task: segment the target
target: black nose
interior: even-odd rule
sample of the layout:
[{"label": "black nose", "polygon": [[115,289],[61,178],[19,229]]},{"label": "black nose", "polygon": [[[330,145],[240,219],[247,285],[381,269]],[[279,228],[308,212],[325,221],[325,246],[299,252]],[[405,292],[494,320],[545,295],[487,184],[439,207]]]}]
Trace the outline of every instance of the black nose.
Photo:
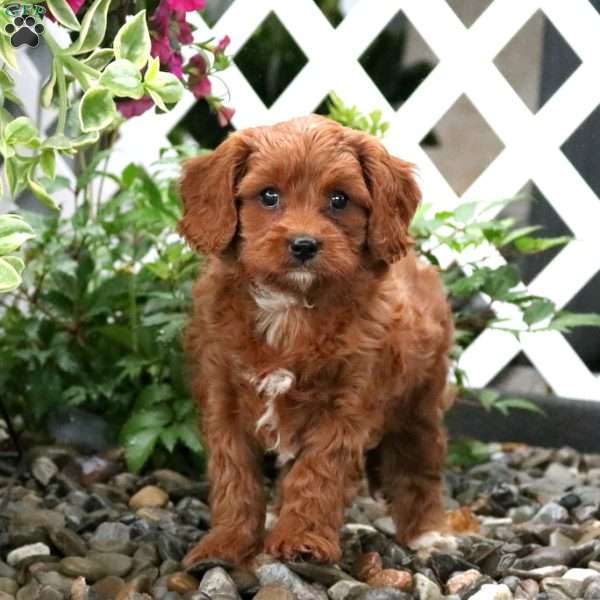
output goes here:
[{"label": "black nose", "polygon": [[289,243],[289,249],[294,258],[304,262],[309,260],[315,256],[319,249],[320,243],[315,238],[308,236],[297,236],[299,237],[292,238]]}]

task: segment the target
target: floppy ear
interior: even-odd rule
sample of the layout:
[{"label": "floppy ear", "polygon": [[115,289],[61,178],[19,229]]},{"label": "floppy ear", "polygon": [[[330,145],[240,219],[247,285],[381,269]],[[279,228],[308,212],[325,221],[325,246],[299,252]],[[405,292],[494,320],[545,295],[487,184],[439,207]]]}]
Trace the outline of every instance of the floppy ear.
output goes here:
[{"label": "floppy ear", "polygon": [[421,199],[421,193],[414,176],[414,165],[390,155],[379,141],[365,134],[356,134],[355,145],[372,201],[368,225],[367,242],[370,251],[376,258],[389,264],[406,255],[413,242],[407,229]]},{"label": "floppy ear", "polygon": [[250,153],[250,148],[244,135],[236,132],[211,153],[193,158],[185,162],[179,188],[183,203],[184,215],[179,224],[179,231],[195,250],[205,253],[217,254],[226,250],[235,235],[238,220],[236,203],[237,185],[244,171],[246,161]]}]

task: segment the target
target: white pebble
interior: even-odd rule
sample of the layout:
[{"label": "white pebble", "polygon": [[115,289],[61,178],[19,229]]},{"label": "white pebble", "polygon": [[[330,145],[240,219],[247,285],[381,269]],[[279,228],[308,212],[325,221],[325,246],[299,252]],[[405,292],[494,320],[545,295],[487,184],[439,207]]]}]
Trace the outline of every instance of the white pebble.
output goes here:
[{"label": "white pebble", "polygon": [[345,534],[375,533],[377,533],[377,531],[373,526],[365,524],[357,523],[345,523],[342,528],[342,533]]},{"label": "white pebble", "polygon": [[416,573],[413,579],[414,583],[414,589],[419,600],[442,600],[442,595],[438,585],[420,573]]},{"label": "white pebble", "polygon": [[529,576],[535,579],[542,579],[550,577],[560,577],[566,573],[568,569],[565,565],[548,565],[550,566],[540,567],[527,571],[528,575]]},{"label": "white pebble", "polygon": [[503,584],[484,584],[477,593],[470,597],[470,600],[513,600],[513,595],[509,588]]},{"label": "white pebble", "polygon": [[383,533],[390,536],[394,536],[396,533],[396,527],[391,517],[387,516],[385,517],[381,517],[376,519],[373,524],[375,527],[377,529]]},{"label": "white pebble", "polygon": [[34,543],[36,544],[31,544],[15,549],[8,554],[6,560],[7,564],[14,567],[27,558],[34,556],[50,555],[50,549],[46,544],[40,543]]},{"label": "white pebble", "polygon": [[456,538],[450,535],[438,532],[439,531],[429,531],[419,536],[407,544],[413,551],[433,551],[433,550],[450,553],[456,550],[458,546]]},{"label": "white pebble", "polygon": [[360,582],[348,580],[340,580],[329,588],[327,593],[331,600],[344,600],[352,593],[357,593],[362,590],[367,590],[370,588],[365,584]]},{"label": "white pebble", "polygon": [[587,580],[587,579],[599,577],[600,575],[598,572],[593,569],[579,568],[572,568],[567,571],[563,576],[564,579],[570,579],[582,582]]}]

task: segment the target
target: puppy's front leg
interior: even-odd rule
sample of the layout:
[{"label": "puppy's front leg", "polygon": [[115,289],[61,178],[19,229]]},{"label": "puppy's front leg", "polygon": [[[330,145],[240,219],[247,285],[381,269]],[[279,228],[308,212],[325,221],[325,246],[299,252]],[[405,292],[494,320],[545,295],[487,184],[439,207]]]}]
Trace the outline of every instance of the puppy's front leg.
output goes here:
[{"label": "puppy's front leg", "polygon": [[339,531],[343,523],[344,510],[347,499],[354,494],[362,473],[364,436],[360,434],[361,425],[333,412],[320,419],[319,425],[314,427],[302,440],[302,450],[282,484],[282,506],[278,521],[265,541],[265,550],[268,554],[288,560],[299,557],[312,559],[321,562],[334,562],[340,559]]},{"label": "puppy's front leg", "polygon": [[190,550],[184,560],[184,565],[189,566],[204,558],[219,558],[242,564],[258,552],[264,530],[265,502],[259,459],[257,450],[235,417],[220,410],[211,410],[209,402],[204,410],[203,421],[204,438],[209,450],[208,475],[211,486],[210,497],[212,529],[199,543]]}]

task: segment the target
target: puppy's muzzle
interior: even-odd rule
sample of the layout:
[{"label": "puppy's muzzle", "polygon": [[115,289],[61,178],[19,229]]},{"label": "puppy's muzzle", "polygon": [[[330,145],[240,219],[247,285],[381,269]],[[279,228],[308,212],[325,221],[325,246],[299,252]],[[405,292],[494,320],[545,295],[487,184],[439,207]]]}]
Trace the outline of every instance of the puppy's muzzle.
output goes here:
[{"label": "puppy's muzzle", "polygon": [[288,247],[291,254],[294,258],[303,263],[308,261],[315,257],[320,248],[321,244],[318,240],[310,236],[305,235],[301,235],[291,238],[289,241]]}]

